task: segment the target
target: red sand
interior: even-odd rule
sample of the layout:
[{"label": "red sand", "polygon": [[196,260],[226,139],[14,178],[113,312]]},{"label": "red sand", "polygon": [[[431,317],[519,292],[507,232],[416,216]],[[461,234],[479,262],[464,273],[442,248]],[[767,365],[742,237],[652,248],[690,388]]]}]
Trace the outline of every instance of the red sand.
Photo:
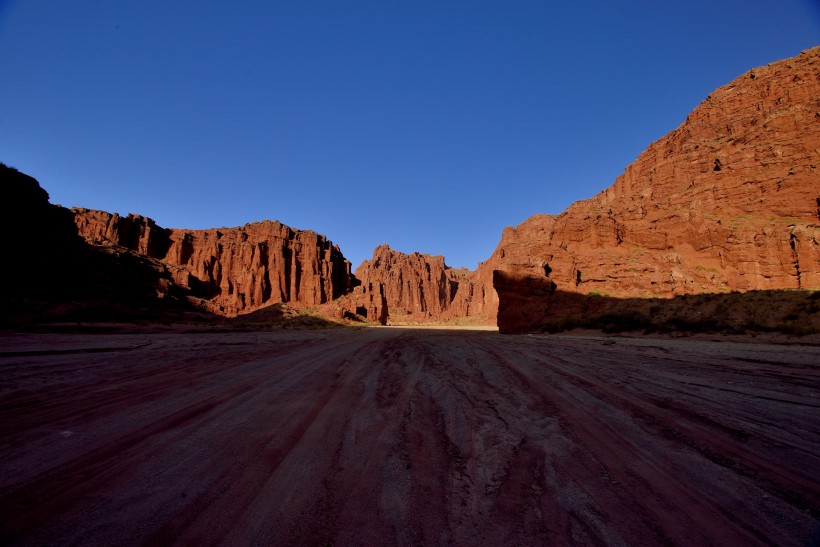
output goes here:
[{"label": "red sand", "polygon": [[805,544],[820,530],[820,349],[816,347],[704,341],[557,336],[502,336],[489,331],[386,329],[212,333],[152,332],[128,334],[0,334],[0,543],[35,545],[175,543],[183,544],[490,545],[570,544]]}]

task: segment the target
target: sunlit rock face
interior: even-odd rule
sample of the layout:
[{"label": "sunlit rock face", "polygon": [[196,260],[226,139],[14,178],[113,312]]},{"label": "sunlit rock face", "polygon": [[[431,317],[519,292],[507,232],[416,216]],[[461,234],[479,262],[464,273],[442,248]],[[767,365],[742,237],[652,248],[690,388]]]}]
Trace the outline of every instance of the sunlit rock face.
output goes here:
[{"label": "sunlit rock face", "polygon": [[[711,94],[687,118],[681,126],[648,147],[610,187],[590,199],[578,202],[559,215],[535,215],[516,227],[506,229],[494,254],[481,268],[548,278],[559,290],[616,297],[667,297],[684,294],[771,289],[820,289],[820,63],[820,48],[813,48],[796,57],[751,70]],[[510,277],[501,277],[499,285],[505,291],[511,287]],[[513,291],[519,300],[527,291]]]},{"label": "sunlit rock face", "polygon": [[349,292],[355,284],[348,263],[337,246],[315,231],[296,230],[277,222],[266,221],[248,224],[240,227],[203,230],[169,229],[161,228],[151,219],[137,215],[122,216],[101,211],[74,208],[73,212],[78,231],[88,242],[97,245],[116,245],[158,260],[171,270],[177,283],[202,299],[205,308],[222,315],[232,316],[282,302],[311,306],[322,304]]},{"label": "sunlit rock face", "polygon": [[383,291],[392,322],[413,322],[442,321],[466,317],[481,319],[489,323],[494,322],[495,314],[486,315],[484,301],[480,292],[482,288],[477,273],[463,268],[452,268],[446,265],[444,257],[417,253],[408,254],[395,251],[385,244],[375,248],[372,259],[363,261],[355,273],[366,293],[371,290]]},{"label": "sunlit rock face", "polygon": [[[689,294],[776,289],[820,289],[820,48],[813,48],[796,57],[751,70],[708,96],[678,128],[649,146],[610,187],[590,199],[578,202],[559,215],[536,215],[504,231],[496,251],[474,271],[447,267],[442,256],[400,253],[383,244],[357,270],[360,286],[338,248],[315,232],[294,230],[277,222],[260,222],[239,227],[205,230],[164,229],[146,217],[77,209],[72,210],[80,235],[95,245],[115,245],[162,262],[178,283],[218,314],[235,315],[284,301],[312,307],[348,294],[345,309],[381,323],[387,320],[417,322],[473,318],[476,322],[495,323],[503,293],[511,290],[519,300],[532,291],[514,289],[515,279],[526,279],[529,287],[542,285],[532,280],[543,278],[559,292],[618,297],[666,297]],[[495,276],[499,286],[492,284],[495,270],[511,275]],[[505,317],[521,306],[505,306]]]}]

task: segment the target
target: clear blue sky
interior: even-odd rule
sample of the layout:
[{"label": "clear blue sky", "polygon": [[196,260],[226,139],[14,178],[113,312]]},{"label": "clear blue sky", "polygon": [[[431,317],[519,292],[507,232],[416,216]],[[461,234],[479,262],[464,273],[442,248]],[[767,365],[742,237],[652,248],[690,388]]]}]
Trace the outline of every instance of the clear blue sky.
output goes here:
[{"label": "clear blue sky", "polygon": [[0,160],[38,178],[55,203],[146,215],[167,227],[208,228],[268,219],[326,234],[356,266],[384,241],[400,251],[444,254],[449,265],[474,267],[492,253],[505,226],[515,225],[534,213],[554,213],[609,186],[648,144],[675,128],[712,90],[751,68],[793,55],[820,43],[820,9],[816,0],[562,1],[220,1],[0,0]]}]

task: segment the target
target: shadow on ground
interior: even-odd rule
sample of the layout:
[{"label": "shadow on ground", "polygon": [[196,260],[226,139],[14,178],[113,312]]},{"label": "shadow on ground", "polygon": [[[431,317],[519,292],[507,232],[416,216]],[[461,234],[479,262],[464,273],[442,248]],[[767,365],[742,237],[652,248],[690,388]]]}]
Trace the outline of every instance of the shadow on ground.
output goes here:
[{"label": "shadow on ground", "polygon": [[657,333],[717,333],[740,334],[760,332],[773,332],[794,335],[807,335],[820,333],[820,291],[808,290],[779,290],[680,295],[673,298],[617,298],[601,294],[587,295],[559,290],[547,279],[527,278],[505,279],[502,274],[494,280],[499,296],[498,326],[501,333],[560,332],[577,328],[595,329],[608,333],[630,332]]}]

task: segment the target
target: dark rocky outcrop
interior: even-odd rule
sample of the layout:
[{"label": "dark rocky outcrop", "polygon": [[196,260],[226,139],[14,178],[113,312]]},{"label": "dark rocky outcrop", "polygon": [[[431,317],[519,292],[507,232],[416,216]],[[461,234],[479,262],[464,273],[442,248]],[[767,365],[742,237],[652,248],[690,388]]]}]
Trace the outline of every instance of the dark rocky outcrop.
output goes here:
[{"label": "dark rocky outcrop", "polygon": [[0,187],[7,207],[0,219],[0,228],[6,236],[4,252],[4,267],[0,269],[0,324],[16,325],[42,321],[67,320],[128,320],[179,317],[195,310],[187,302],[183,291],[176,286],[169,271],[158,262],[114,248],[98,248],[88,245],[77,233],[72,213],[66,209],[49,203],[49,195],[35,179],[0,163]]}]

